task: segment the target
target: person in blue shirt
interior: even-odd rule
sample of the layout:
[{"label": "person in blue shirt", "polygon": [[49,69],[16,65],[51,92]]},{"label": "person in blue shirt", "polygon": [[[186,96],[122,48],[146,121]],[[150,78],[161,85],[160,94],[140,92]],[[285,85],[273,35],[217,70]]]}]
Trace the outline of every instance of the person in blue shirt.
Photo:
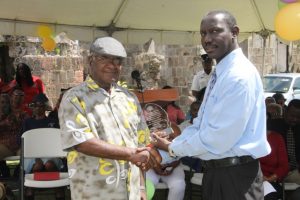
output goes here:
[{"label": "person in blue shirt", "polygon": [[233,15],[226,11],[219,10],[210,12],[202,19],[200,27],[201,42],[204,49],[207,53],[209,57],[216,60],[217,64],[207,86],[204,98],[197,117],[191,126],[187,127],[181,134],[171,142],[154,134],[154,138],[152,142],[155,146],[168,152],[171,157],[193,156],[202,159],[201,163],[204,168],[203,187],[203,200],[258,200],[263,199],[263,178],[258,159],[270,153],[270,147],[266,138],[266,111],[262,84],[260,76],[256,68],[245,56],[239,47],[237,38],[239,33],[239,29]]}]

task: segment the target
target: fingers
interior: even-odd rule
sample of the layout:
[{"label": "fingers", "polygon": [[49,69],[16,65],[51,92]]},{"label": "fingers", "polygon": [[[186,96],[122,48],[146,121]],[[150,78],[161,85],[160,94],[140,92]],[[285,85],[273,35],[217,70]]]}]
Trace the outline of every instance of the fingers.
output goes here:
[{"label": "fingers", "polygon": [[146,171],[150,169],[151,168],[155,168],[158,164],[159,166],[159,164],[156,159],[156,157],[152,155],[150,151],[148,151],[149,155],[149,157],[148,162],[146,162],[142,163],[141,168],[143,171]]},{"label": "fingers", "polygon": [[138,153],[146,150],[149,151],[151,150],[151,146],[146,146],[148,147],[140,147],[136,148],[136,152],[138,152]]},{"label": "fingers", "polygon": [[140,168],[144,171],[146,171],[151,168],[153,168],[159,165],[160,165],[161,159],[160,154],[154,149],[152,149],[148,147],[143,147],[141,148],[137,148],[136,150],[136,154],[132,155],[129,161],[131,162]]},{"label": "fingers", "polygon": [[150,155],[149,164],[151,167],[152,168],[157,167],[159,165],[158,161],[157,161],[155,156],[153,156],[149,151]]},{"label": "fingers", "polygon": [[169,141],[165,138],[160,137],[155,133],[153,133],[152,138],[153,138],[151,142],[151,144],[152,144],[156,147],[163,150],[167,151],[168,147],[168,146],[171,142]]},{"label": "fingers", "polygon": [[148,163],[150,158],[150,154],[147,149],[146,147],[142,152],[141,149],[143,148],[140,148],[136,150],[136,153],[129,158],[129,161],[142,169],[147,169],[148,167],[147,163]]}]

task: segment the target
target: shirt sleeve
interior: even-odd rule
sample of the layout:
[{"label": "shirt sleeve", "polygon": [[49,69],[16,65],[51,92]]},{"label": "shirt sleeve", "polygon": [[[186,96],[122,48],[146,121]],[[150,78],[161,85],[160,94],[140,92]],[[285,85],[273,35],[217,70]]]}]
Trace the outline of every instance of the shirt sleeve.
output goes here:
[{"label": "shirt sleeve", "polygon": [[[170,147],[177,156],[200,156],[208,152],[213,154],[220,155],[231,149],[241,138],[246,127],[249,118],[253,109],[255,96],[250,94],[251,89],[247,88],[244,84],[238,82],[222,89],[221,94],[213,95],[208,100],[204,106],[206,107],[206,112],[202,121],[200,121],[202,106],[192,126],[186,128],[181,135],[175,138],[171,144]],[[243,115],[240,115],[241,111],[243,111]]]},{"label": "shirt sleeve", "polygon": [[65,93],[61,102],[59,110],[59,119],[61,132],[62,142],[63,149],[67,150],[72,147],[88,140],[95,137],[89,125],[85,111],[85,103],[80,99],[71,93]]},{"label": "shirt sleeve", "polygon": [[200,90],[199,79],[199,75],[197,74],[195,75],[194,75],[191,87],[191,90],[198,91]]}]

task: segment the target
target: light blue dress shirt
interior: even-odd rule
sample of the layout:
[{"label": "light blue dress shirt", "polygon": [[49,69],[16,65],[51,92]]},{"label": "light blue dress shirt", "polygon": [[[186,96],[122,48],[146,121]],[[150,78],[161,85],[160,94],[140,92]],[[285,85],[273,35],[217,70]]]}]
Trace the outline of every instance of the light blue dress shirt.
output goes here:
[{"label": "light blue dress shirt", "polygon": [[262,157],[270,153],[271,150],[266,138],[266,110],[261,79],[255,67],[244,55],[240,48],[233,51],[225,57],[217,64],[216,69],[217,80],[208,98],[207,95],[207,90],[197,118],[194,121],[192,126],[187,127],[180,136],[176,137],[170,145],[169,148],[173,150],[174,154],[181,157],[186,156],[194,156],[206,160],[237,156],[249,155],[255,158]]}]

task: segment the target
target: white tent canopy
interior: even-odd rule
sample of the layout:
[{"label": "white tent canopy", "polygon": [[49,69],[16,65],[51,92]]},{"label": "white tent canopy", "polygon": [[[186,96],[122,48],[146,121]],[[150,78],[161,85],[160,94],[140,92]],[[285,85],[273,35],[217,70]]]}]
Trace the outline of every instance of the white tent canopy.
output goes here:
[{"label": "white tent canopy", "polygon": [[157,44],[199,44],[199,26],[202,16],[210,10],[223,9],[230,11],[237,19],[241,33],[241,37],[246,36],[250,33],[264,31],[274,31],[274,20],[278,7],[278,0],[0,0],[0,34],[18,35],[37,36],[36,30],[39,25],[46,24],[52,27],[56,34],[65,32],[72,40],[91,41],[96,37],[110,34],[126,44],[144,43],[150,38],[154,39]]}]

